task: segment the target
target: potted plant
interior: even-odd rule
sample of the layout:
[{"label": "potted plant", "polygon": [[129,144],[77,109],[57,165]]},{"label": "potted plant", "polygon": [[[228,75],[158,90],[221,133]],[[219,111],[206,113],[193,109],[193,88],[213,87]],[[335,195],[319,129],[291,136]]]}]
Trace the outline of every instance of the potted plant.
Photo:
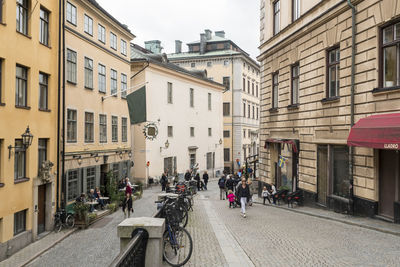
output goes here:
[{"label": "potted plant", "polygon": [[75,214],[78,220],[82,221],[86,221],[87,217],[88,210],[88,206],[83,203],[76,202],[74,208]]}]

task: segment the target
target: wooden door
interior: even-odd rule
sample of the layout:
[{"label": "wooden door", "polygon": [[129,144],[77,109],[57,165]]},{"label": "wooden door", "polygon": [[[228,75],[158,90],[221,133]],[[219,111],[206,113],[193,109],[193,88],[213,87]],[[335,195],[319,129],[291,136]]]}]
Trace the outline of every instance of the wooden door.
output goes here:
[{"label": "wooden door", "polygon": [[398,168],[398,156],[396,151],[390,150],[380,150],[379,159],[379,214],[386,217],[394,219],[394,205],[396,189],[396,177],[398,174],[396,168]]},{"label": "wooden door", "polygon": [[327,146],[323,145],[319,145],[318,147],[317,156],[317,185],[318,203],[325,206],[327,205],[327,194],[328,182],[327,184],[328,178],[328,170],[327,166],[328,162],[328,150]]},{"label": "wooden door", "polygon": [[38,234],[39,234],[45,231],[45,216],[46,190],[46,185],[40,185],[38,188]]}]

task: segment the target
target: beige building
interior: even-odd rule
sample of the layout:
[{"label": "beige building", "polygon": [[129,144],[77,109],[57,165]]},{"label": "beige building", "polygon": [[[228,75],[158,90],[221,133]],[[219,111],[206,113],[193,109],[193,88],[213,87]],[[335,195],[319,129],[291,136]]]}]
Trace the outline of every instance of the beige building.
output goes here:
[{"label": "beige building", "polygon": [[[58,39],[59,25],[58,16],[59,10],[58,1],[44,0],[34,1],[20,0],[18,1],[0,1],[0,261],[11,255],[37,238],[38,234],[52,229],[52,220],[56,202],[55,186],[57,175],[57,124],[58,72],[59,46]],[[22,134],[28,134],[28,129],[31,136],[31,142],[24,142]]]},{"label": "beige building", "polygon": [[119,179],[130,175],[131,165],[131,140],[128,108],[126,100],[127,91],[130,87],[130,64],[129,45],[134,36],[127,27],[119,22],[93,0],[67,0],[65,4],[65,109],[65,164],[64,168],[65,178],[63,186],[63,201],[68,202],[73,201],[78,196],[97,186],[104,190],[106,183],[107,174],[111,172]]},{"label": "beige building", "polygon": [[[169,62],[165,54],[152,54],[136,45],[132,45],[132,85],[135,92],[128,96],[128,102],[133,104],[134,123],[132,126],[133,136],[134,161],[133,178],[147,182],[147,177],[160,177],[164,170],[168,170],[169,175],[176,173],[183,173],[197,165],[201,175],[205,170],[212,177],[221,175],[224,167],[223,156],[223,124],[222,101],[224,86],[208,79],[206,71],[189,71]],[[155,138],[148,134],[148,129],[152,127],[157,129]],[[145,110],[145,120],[135,119],[142,110]],[[145,95],[145,106],[141,106],[143,94]]]},{"label": "beige building", "polygon": [[213,34],[209,29],[200,35],[200,40],[188,43],[188,52],[182,52],[182,42],[177,40],[175,53],[167,55],[170,61],[188,70],[201,70],[206,69],[208,74],[209,79],[219,83],[223,83],[226,88],[223,95],[223,120],[224,166],[226,171],[231,172],[243,168],[246,158],[250,161],[257,161],[259,142],[259,128],[260,70],[259,64],[255,61],[244,51],[231,40],[226,38],[224,31],[217,31]]},{"label": "beige building", "polygon": [[400,12],[392,0],[341,1],[337,0],[321,1],[284,0],[272,1],[261,0],[261,42],[259,59],[262,63],[261,136],[261,178],[264,182],[286,187],[290,190],[302,189],[306,198],[334,210],[379,217],[400,222],[400,192],[398,123],[400,109],[399,100],[400,76],[398,62],[400,25],[398,21]]}]

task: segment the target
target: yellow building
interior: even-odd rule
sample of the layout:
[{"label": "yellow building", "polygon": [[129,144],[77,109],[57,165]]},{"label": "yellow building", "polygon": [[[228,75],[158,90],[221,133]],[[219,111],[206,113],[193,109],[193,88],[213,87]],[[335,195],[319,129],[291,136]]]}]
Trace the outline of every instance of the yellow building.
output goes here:
[{"label": "yellow building", "polygon": [[[55,206],[55,189],[57,153],[57,129],[58,63],[59,1],[49,0],[20,0],[16,1],[0,1],[0,261],[36,239],[37,235],[46,230],[50,230]],[[21,136],[28,128],[33,136],[31,145],[23,145]],[[46,171],[42,166],[45,161],[50,162],[55,165]]]},{"label": "yellow building", "polygon": [[128,105],[125,98],[127,91],[130,87],[130,60],[129,45],[134,36],[127,27],[119,22],[93,0],[71,0],[65,2],[65,104],[65,166],[63,166],[65,176],[63,181],[62,190],[63,203],[72,201],[82,193],[87,193],[91,188],[100,187],[105,188],[107,172],[112,171],[119,179],[130,175],[132,154],[131,149]]}]

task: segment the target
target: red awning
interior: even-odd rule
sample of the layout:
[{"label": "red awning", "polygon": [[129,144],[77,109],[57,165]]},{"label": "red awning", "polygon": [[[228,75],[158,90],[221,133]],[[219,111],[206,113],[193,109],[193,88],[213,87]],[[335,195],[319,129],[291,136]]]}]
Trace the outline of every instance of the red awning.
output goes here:
[{"label": "red awning", "polygon": [[390,114],[374,115],[361,119],[353,126],[350,132],[347,142],[348,146],[354,146],[367,147],[381,149],[390,149],[399,150],[400,146],[400,113]]},{"label": "red awning", "polygon": [[294,153],[298,153],[297,145],[296,145],[295,141],[291,140],[281,139],[268,139],[265,141],[265,145],[264,148],[267,148],[267,144],[270,143],[280,143],[287,144],[291,145]]}]

